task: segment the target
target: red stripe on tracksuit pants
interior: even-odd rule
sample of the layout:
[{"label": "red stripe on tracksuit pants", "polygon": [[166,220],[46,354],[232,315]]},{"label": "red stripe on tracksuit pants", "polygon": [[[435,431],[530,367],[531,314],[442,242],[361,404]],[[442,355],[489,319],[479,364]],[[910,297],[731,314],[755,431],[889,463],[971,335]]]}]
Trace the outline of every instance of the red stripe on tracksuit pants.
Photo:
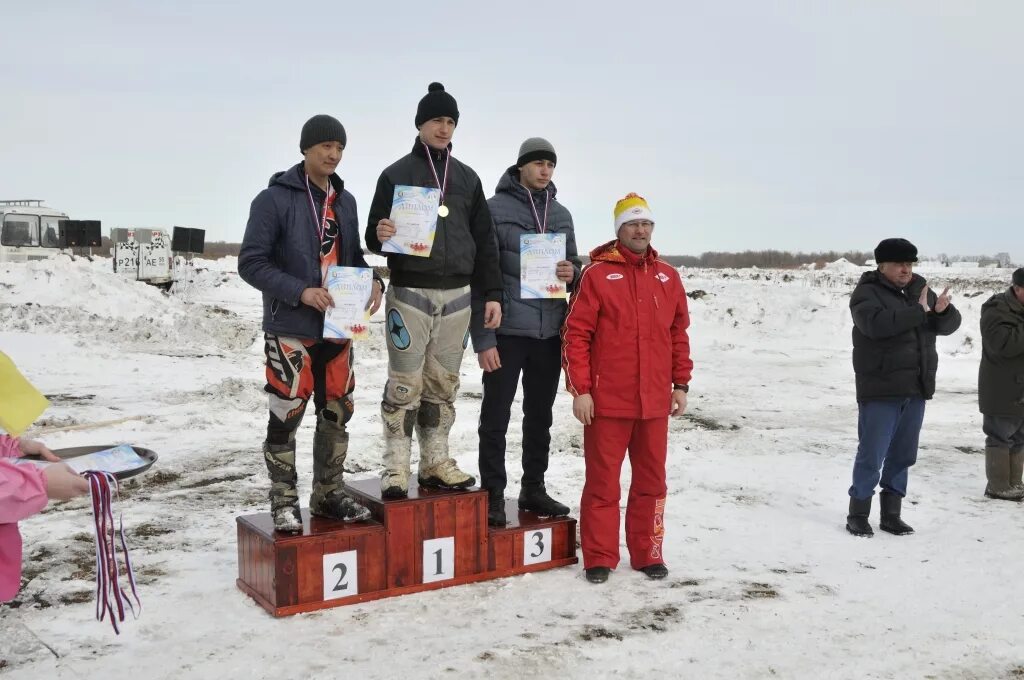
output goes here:
[{"label": "red stripe on tracksuit pants", "polygon": [[581,503],[581,542],[585,569],[601,566],[615,568],[619,562],[620,490],[620,474],[622,465],[628,449],[632,474],[627,503],[625,529],[631,567],[635,569],[663,562],[664,509],[667,490],[665,473],[668,430],[668,418],[634,419],[597,416],[584,429],[586,476]]}]

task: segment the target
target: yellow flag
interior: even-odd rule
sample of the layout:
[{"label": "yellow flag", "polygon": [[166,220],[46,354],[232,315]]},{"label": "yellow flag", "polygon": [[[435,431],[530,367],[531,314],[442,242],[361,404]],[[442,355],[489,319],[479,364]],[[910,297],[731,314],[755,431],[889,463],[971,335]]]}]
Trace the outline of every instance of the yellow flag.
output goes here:
[{"label": "yellow flag", "polygon": [[14,436],[18,436],[38,418],[49,405],[48,400],[21,374],[7,355],[0,351],[0,428]]}]

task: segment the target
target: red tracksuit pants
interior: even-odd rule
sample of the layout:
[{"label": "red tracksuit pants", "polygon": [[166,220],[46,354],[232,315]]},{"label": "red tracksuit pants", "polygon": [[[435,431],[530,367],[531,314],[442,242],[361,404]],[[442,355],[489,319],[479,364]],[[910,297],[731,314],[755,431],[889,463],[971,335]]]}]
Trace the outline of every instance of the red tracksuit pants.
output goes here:
[{"label": "red tracksuit pants", "polygon": [[632,568],[637,569],[664,561],[662,550],[664,530],[664,510],[666,495],[666,467],[668,418],[634,419],[595,417],[590,425],[584,427],[584,446],[586,473],[581,503],[581,542],[585,569],[600,566],[615,568],[619,562],[620,490],[621,467],[628,449],[632,474],[625,519],[626,541]]}]

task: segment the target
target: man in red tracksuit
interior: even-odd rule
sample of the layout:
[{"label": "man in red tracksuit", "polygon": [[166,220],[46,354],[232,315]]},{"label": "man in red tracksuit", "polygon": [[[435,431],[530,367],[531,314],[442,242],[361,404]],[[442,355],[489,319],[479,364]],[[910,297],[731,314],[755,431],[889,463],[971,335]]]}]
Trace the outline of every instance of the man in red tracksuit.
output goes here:
[{"label": "man in red tracksuit", "polygon": [[615,205],[616,239],[592,251],[570,303],[562,332],[563,360],[568,390],[574,395],[573,415],[584,424],[586,477],[581,504],[581,536],[586,578],[593,583],[604,583],[619,560],[620,468],[628,449],[632,472],[626,515],[626,539],[632,567],[657,580],[668,574],[662,553],[666,491],[668,415],[683,415],[692,368],[687,331],[689,320],[686,295],[678,271],[659,259],[650,243],[655,221],[644,198],[631,193]]}]

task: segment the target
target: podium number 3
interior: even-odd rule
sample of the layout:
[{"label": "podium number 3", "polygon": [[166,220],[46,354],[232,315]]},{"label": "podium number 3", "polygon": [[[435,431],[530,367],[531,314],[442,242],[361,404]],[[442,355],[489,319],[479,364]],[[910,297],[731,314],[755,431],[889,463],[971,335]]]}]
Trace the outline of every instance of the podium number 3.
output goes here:
[{"label": "podium number 3", "polygon": [[323,555],[323,599],[327,600],[353,596],[358,594],[358,571],[357,550]]},{"label": "podium number 3", "polygon": [[524,548],[523,559],[523,564],[527,565],[538,564],[552,560],[551,548],[552,534],[552,530],[550,527],[525,532],[523,544]]},{"label": "podium number 3", "polygon": [[423,541],[422,574],[422,583],[428,583],[454,578],[454,554],[455,550],[454,537],[442,537]]}]

